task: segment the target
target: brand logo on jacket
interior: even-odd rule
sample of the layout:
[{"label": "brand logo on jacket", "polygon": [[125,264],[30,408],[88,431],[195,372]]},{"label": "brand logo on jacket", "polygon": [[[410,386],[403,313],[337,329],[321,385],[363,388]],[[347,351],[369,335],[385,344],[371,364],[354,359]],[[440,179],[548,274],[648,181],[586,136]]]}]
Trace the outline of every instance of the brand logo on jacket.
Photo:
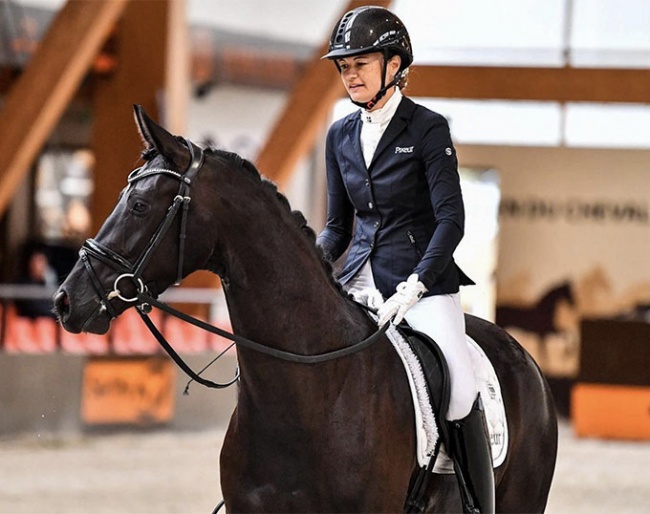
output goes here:
[{"label": "brand logo on jacket", "polygon": [[413,153],[414,149],[414,146],[409,146],[411,147],[396,147],[395,150],[395,154]]}]

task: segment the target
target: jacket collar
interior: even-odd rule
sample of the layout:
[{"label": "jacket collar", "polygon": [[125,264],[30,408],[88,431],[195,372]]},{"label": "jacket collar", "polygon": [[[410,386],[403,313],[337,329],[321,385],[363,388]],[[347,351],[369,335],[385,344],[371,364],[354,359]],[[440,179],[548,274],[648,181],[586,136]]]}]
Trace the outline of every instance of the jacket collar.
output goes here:
[{"label": "jacket collar", "polygon": [[362,124],[381,124],[388,123],[391,121],[395,114],[403,96],[399,88],[395,86],[395,90],[382,107],[372,111],[362,110],[361,113]]},{"label": "jacket collar", "polygon": [[369,167],[369,171],[373,167],[376,161],[382,153],[400,133],[404,131],[413,115],[416,105],[413,101],[406,97],[403,97],[393,117],[381,138],[376,149]]},{"label": "jacket collar", "polygon": [[[409,98],[404,95],[393,117],[381,138],[376,149],[368,170],[372,169],[373,166],[381,154],[390,144],[407,126],[416,108],[416,104]],[[355,159],[364,164],[363,155],[360,142],[360,136],[362,125],[361,117],[358,110],[347,116],[346,123],[346,132],[353,148]]]}]

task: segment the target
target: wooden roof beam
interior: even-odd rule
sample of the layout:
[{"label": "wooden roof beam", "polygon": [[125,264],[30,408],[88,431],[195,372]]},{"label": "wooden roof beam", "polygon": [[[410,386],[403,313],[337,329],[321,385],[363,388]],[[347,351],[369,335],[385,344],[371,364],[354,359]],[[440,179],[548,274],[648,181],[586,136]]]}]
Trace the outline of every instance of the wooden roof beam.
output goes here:
[{"label": "wooden roof beam", "polygon": [[[416,65],[412,67],[407,95],[415,97],[436,97],[466,99],[489,99],[570,102],[595,102],[650,103],[650,69],[573,68],[497,67],[462,66],[432,66]],[[324,125],[331,108],[336,100],[344,95],[344,90],[334,69],[329,62],[320,60],[320,56],[327,52],[325,44],[306,67],[287,102],[284,110],[266,141],[257,160],[258,166],[265,175],[281,184],[289,177],[298,161],[311,150],[319,131]],[[348,6],[346,10],[366,3],[353,1]],[[389,8],[391,1],[373,2]]]},{"label": "wooden roof beam", "polygon": [[434,66],[422,66],[415,65],[412,69],[407,94],[411,96],[475,99],[491,99],[571,102],[613,102],[650,103],[650,69],[600,69],[564,67],[559,68]]},{"label": "wooden roof beam", "polygon": [[4,212],[16,189],[70,101],[91,65],[96,55],[129,0],[97,0],[90,2],[69,0],[55,18],[23,73],[13,85],[0,112],[0,211],[0,215]]}]

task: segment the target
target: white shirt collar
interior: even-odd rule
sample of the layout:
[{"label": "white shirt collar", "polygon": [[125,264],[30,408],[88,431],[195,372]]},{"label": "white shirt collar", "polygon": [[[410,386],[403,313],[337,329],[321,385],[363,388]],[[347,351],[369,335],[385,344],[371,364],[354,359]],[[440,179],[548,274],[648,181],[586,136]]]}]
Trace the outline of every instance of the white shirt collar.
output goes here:
[{"label": "white shirt collar", "polygon": [[381,124],[390,121],[395,113],[403,96],[398,86],[393,94],[382,108],[372,111],[362,110],[361,113],[362,122],[372,124]]}]

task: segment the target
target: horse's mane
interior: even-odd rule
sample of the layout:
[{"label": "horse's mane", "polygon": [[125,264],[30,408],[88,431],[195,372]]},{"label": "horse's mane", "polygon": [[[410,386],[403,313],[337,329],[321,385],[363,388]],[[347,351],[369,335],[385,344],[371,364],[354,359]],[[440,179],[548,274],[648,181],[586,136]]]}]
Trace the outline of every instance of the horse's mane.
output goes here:
[{"label": "horse's mane", "polygon": [[325,257],[316,244],[316,232],[310,227],[306,218],[301,211],[292,209],[287,197],[278,190],[277,185],[268,179],[264,178],[254,164],[250,161],[242,157],[237,153],[211,147],[207,150],[249,174],[251,178],[259,182],[260,186],[271,196],[275,198],[284,209],[289,212],[291,217],[301,232],[307,239],[325,270],[326,274],[339,291],[342,291],[342,287],[338,281],[334,278],[332,265]]},{"label": "horse's mane", "polygon": [[[216,156],[224,160],[229,164],[244,171],[265,190],[270,196],[275,198],[283,208],[287,210],[300,231],[307,239],[325,270],[326,274],[335,286],[337,290],[342,291],[342,287],[338,281],[334,278],[332,265],[325,257],[316,244],[316,233],[308,224],[307,219],[301,211],[292,209],[288,200],[278,189],[276,184],[262,176],[254,164],[250,161],[242,157],[237,153],[213,147],[208,147],[207,151]],[[142,151],[141,158],[145,161],[149,161],[159,154],[158,150],[154,147],[149,147]]]}]

